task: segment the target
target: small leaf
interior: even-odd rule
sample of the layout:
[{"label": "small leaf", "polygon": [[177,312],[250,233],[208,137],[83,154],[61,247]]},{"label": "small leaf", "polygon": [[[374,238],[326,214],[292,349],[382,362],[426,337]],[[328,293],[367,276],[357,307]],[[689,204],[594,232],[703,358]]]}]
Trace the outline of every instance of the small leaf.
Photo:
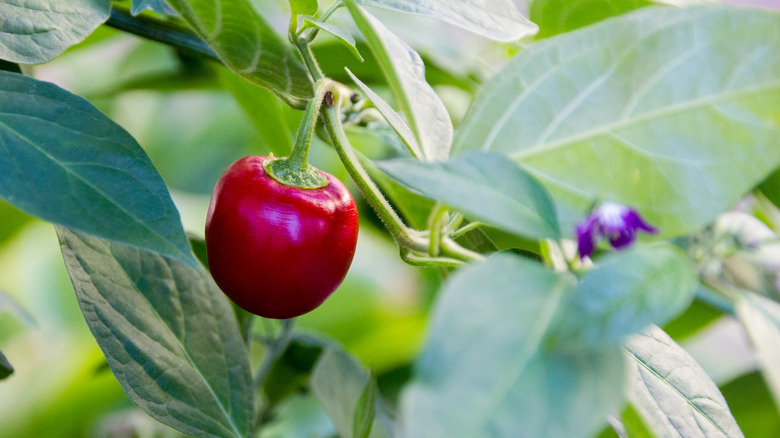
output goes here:
[{"label": "small leaf", "polygon": [[554,238],[560,235],[554,206],[545,189],[522,169],[510,160],[500,154],[485,152],[474,152],[442,162],[425,163],[410,159],[390,160],[376,163],[378,167],[403,185],[432,199],[440,201],[473,217],[507,231],[523,236],[538,238]]},{"label": "small leaf", "polygon": [[9,377],[14,371],[13,367],[7,359],[5,355],[0,351],[0,380],[3,380]]},{"label": "small leaf", "polygon": [[289,0],[291,10],[291,14],[296,15],[313,15],[317,13],[318,7],[318,0]]},{"label": "small leaf", "polygon": [[665,236],[685,235],[701,228],[729,209],[780,165],[780,118],[776,109],[780,96],[780,57],[767,55],[780,52],[780,12],[715,4],[685,8],[649,7],[534,44],[515,57],[483,87],[460,128],[452,151],[493,150],[510,156],[547,187],[556,203],[562,229],[571,232],[595,201],[607,200],[633,206]]},{"label": "small leaf", "polygon": [[780,405],[780,304],[757,294],[749,292],[743,292],[736,303],[736,313],[739,320],[746,330],[762,364],[761,370],[776,404]]},{"label": "small leaf", "polygon": [[61,248],[82,312],[112,371],[130,399],[155,419],[188,434],[221,437],[249,437],[253,422],[253,392],[248,353],[229,303],[205,270],[193,268],[151,252],[77,233],[62,227],[57,227]]},{"label": "small leaf", "polygon": [[453,126],[445,106],[425,78],[425,66],[419,55],[397,36],[353,0],[346,0],[345,3],[376,58],[401,110],[407,115],[409,125],[421,148],[423,159],[430,160],[444,159],[449,155],[453,134]]},{"label": "small leaf", "polygon": [[609,348],[592,352],[562,352],[540,347],[558,311],[564,308],[574,289],[573,279],[567,274],[557,273],[534,262],[505,252],[490,257],[486,262],[467,267],[454,274],[440,293],[431,318],[427,345],[415,365],[415,377],[404,393],[401,405],[403,436],[408,438],[425,437],[589,437],[599,431],[607,414],[617,410],[623,400],[624,371],[619,349]]},{"label": "small leaf", "polygon": [[0,3],[0,59],[23,64],[38,64],[50,61],[70,47],[84,40],[96,28],[108,19],[111,6],[110,1],[96,0],[5,0]]},{"label": "small leaf", "polygon": [[461,27],[465,29],[499,41],[513,41],[534,33],[538,31],[538,27],[533,23],[521,15],[511,0],[357,0],[360,4],[379,7],[410,14],[426,16],[439,19]]},{"label": "small leaf", "polygon": [[530,20],[539,26],[540,30],[536,37],[537,39],[546,38],[587,26],[607,18],[623,14],[642,7],[653,5],[653,1],[645,0],[623,0],[619,1],[603,0],[534,0],[531,4],[529,14]]},{"label": "small leaf", "polygon": [[399,136],[407,147],[412,156],[418,159],[422,158],[423,154],[415,136],[411,129],[404,119],[388,104],[378,95],[371,90],[366,84],[361,81],[346,68],[347,72],[353,80],[384,117],[393,129]]},{"label": "small leaf", "polygon": [[728,405],[715,384],[693,358],[658,327],[652,326],[639,334],[631,337],[625,346],[625,350],[630,360],[631,388],[630,396],[634,407],[654,434],[658,436],[677,436],[686,438],[733,437],[742,437],[743,435],[729,410]]},{"label": "small leaf", "polygon": [[197,266],[181,224],[179,214],[162,179],[144,151],[129,134],[85,100],[54,85],[17,74],[0,72],[0,195],[13,205],[42,219],[105,238],[143,247],[177,259],[193,267]]},{"label": "small leaf", "polygon": [[133,0],[130,12],[134,16],[139,14],[148,9],[160,13],[168,15],[174,16],[178,15],[175,10],[168,5],[165,0]]},{"label": "small leaf", "polygon": [[344,44],[359,61],[363,62],[364,60],[356,46],[355,38],[345,29],[331,24],[318,21],[308,17],[304,17],[303,19],[306,24],[323,30],[331,34]]},{"label": "small leaf", "polygon": [[[356,361],[341,351],[334,349],[328,349],[319,359],[310,379],[311,387],[316,396],[324,406],[342,438],[355,438],[353,434],[355,421],[355,415],[362,394],[363,394],[370,376]],[[392,423],[380,397],[376,394],[374,406],[375,413],[371,428],[370,438],[389,438],[393,436],[393,428]]]},{"label": "small leaf", "polygon": [[354,416],[353,429],[353,438],[368,438],[371,432],[376,411],[376,398],[378,390],[373,372],[371,372],[365,387],[358,401]]},{"label": "small leaf", "polygon": [[223,0],[216,2],[208,0],[168,0],[168,2],[192,28],[214,51],[228,68],[251,82],[267,88],[277,93],[294,99],[311,97],[313,93],[312,83],[307,71],[296,56],[291,47],[257,11],[250,0]]},{"label": "small leaf", "polygon": [[670,245],[663,245],[642,246],[611,254],[600,259],[596,268],[586,273],[580,283],[569,310],[562,315],[556,330],[556,341],[563,345],[581,347],[620,346],[626,338],[654,323],[661,326],[684,311],[692,302],[698,283],[696,273],[682,251]]}]

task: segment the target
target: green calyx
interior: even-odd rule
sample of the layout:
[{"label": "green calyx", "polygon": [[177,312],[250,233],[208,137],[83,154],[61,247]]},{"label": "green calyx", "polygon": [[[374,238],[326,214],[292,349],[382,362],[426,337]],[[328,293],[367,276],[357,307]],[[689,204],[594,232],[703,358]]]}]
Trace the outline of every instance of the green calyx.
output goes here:
[{"label": "green calyx", "polygon": [[329,181],[319,170],[308,164],[307,158],[310,146],[322,105],[329,107],[334,104],[334,94],[335,86],[332,81],[325,79],[318,81],[315,95],[307,104],[292,153],[288,158],[276,158],[271,155],[263,162],[263,167],[267,175],[282,184],[303,189],[318,189],[327,186]]},{"label": "green calyx", "polygon": [[328,185],[329,181],[317,168],[307,163],[296,162],[292,157],[284,158],[275,158],[271,156],[263,162],[263,167],[266,174],[281,184],[308,190],[320,189]]}]

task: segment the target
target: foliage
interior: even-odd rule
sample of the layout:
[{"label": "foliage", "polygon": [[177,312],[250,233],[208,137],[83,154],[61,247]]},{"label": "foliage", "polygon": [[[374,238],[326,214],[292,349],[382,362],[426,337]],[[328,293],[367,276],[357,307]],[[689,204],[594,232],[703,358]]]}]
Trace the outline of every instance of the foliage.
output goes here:
[{"label": "foliage", "polygon": [[[532,0],[527,20],[510,0],[289,0],[227,0],[37,1],[0,1],[0,320],[0,385],[10,389],[0,400],[4,436],[141,434],[222,437],[557,437],[774,436],[780,423],[780,262],[778,188],[780,148],[780,11],[706,2]],[[247,154],[303,157],[311,144],[310,162],[345,181],[358,202],[361,224],[357,255],[343,285],[322,307],[298,318],[279,321],[254,316],[233,305],[212,280],[202,234],[210,190],[227,164]],[[646,220],[659,234],[640,236],[605,204]],[[575,230],[596,213],[587,230],[605,240],[578,255]],[[719,329],[748,341],[756,361],[739,360]],[[729,373],[719,373],[711,358],[727,357]],[[57,242],[43,221],[55,224]],[[50,257],[59,250],[66,266]]]}]

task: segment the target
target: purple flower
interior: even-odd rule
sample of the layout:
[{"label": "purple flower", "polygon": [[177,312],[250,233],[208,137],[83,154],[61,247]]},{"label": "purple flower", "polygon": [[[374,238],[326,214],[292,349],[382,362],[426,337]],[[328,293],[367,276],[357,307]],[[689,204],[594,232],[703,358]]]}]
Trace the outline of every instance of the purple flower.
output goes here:
[{"label": "purple flower", "polygon": [[636,238],[637,230],[642,230],[649,233],[656,233],[657,229],[645,222],[638,212],[633,209],[623,205],[607,202],[595,209],[581,222],[577,225],[576,230],[580,259],[590,256],[594,251],[598,240],[603,237],[607,238],[612,246],[617,249],[621,249],[631,244]]}]

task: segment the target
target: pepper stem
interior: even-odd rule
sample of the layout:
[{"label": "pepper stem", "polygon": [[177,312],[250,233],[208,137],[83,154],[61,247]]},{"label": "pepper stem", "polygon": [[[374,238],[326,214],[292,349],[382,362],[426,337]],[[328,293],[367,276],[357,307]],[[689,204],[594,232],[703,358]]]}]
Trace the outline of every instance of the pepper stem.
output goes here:
[{"label": "pepper stem", "polygon": [[335,87],[332,81],[328,79],[322,79],[317,82],[315,95],[307,104],[292,153],[289,157],[279,158],[269,157],[263,164],[265,172],[271,177],[282,184],[307,189],[316,189],[324,187],[328,184],[327,178],[315,168],[308,163],[308,155],[310,146],[316,127],[322,105],[329,107],[333,105]]}]

